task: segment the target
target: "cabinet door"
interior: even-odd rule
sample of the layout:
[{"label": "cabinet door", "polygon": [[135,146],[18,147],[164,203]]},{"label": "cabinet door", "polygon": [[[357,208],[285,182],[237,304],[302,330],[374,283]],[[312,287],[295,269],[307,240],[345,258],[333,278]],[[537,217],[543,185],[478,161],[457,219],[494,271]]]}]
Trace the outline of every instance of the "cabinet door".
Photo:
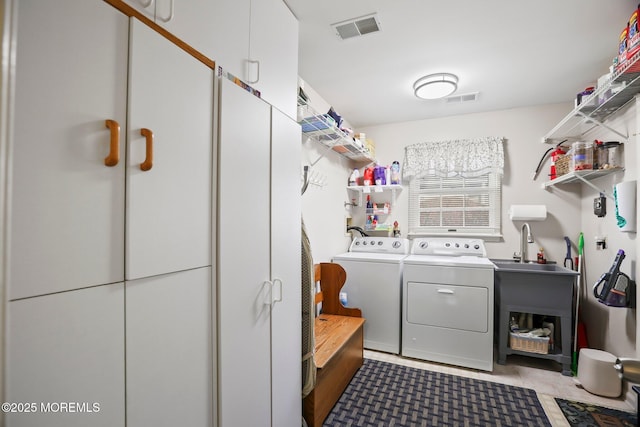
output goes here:
[{"label": "cabinet door", "polygon": [[165,426],[170,427],[181,425],[193,427],[208,427],[212,425],[213,388],[212,321],[212,302],[211,267],[197,269],[126,282],[126,307],[127,427]]},{"label": "cabinet door", "polygon": [[270,290],[267,282],[270,278],[270,161],[270,106],[226,79],[222,79],[220,96],[219,149],[219,191],[218,238],[219,280],[218,284],[220,426],[268,426],[271,420],[270,345]]},{"label": "cabinet door", "polygon": [[282,300],[273,304],[272,315],[272,403],[273,409],[272,426],[298,426],[300,422],[301,406],[301,370],[291,368],[300,365],[301,343],[301,262],[301,190],[300,180],[301,130],[299,124],[272,107],[271,141],[271,272],[276,300]]},{"label": "cabinet door", "polygon": [[22,0],[15,4],[18,10],[14,124],[11,214],[10,271],[8,298],[14,299],[121,281],[124,267],[124,150],[119,164],[113,167],[105,166],[104,158],[109,154],[110,134],[104,123],[108,118],[120,124],[122,141],[126,131],[126,92],[128,19],[106,3],[97,1],[67,0],[52,2]]},{"label": "cabinet door", "polygon": [[[138,21],[132,18],[130,59],[127,187],[126,276],[128,280],[175,271],[211,265],[211,234],[213,111],[213,71]],[[150,153],[145,149],[149,144],[141,134],[141,129],[149,129],[153,134],[153,164],[151,170],[143,171],[140,166]]]},{"label": "cabinet door", "polygon": [[[35,413],[7,413],[7,425],[13,427],[110,427],[125,426],[125,408],[124,386],[125,382],[124,359],[124,285],[120,283],[8,302],[7,363],[7,385],[6,400],[10,402],[32,402],[37,404]],[[60,407],[61,402],[74,402],[76,413]]]},{"label": "cabinet door", "polygon": [[136,9],[144,15],[153,20],[155,18],[154,14],[156,5],[155,4],[157,0],[123,0],[123,2],[128,4]]},{"label": "cabinet door", "polygon": [[[259,61],[259,78],[256,84],[250,84],[260,91],[262,98],[279,109],[292,118],[296,119],[298,63],[298,21],[282,0],[251,0],[251,35],[249,56],[251,60]],[[250,72],[246,80],[251,81],[257,78],[255,67],[249,67]]]},{"label": "cabinet door", "polygon": [[217,8],[214,0],[155,0],[156,8],[156,23],[160,25],[189,45],[210,58],[218,61],[216,48],[222,43],[216,35],[217,28],[211,23],[216,15],[220,13]]},{"label": "cabinet door", "polygon": [[250,19],[250,0],[212,0],[215,6],[216,13],[209,17],[210,27],[214,29],[215,36],[210,42],[214,53],[212,57],[216,62],[217,65],[241,79],[245,79],[245,72],[249,49]]}]

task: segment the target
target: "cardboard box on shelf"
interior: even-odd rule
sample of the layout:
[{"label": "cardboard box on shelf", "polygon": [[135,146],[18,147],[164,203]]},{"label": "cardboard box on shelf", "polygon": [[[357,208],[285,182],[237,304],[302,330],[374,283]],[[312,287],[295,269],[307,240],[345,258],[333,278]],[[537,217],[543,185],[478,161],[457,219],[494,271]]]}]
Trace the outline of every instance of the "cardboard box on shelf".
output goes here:
[{"label": "cardboard box on shelf", "polygon": [[375,158],[375,145],[374,141],[368,138],[366,139],[365,148],[367,148],[371,156],[371,157]]}]

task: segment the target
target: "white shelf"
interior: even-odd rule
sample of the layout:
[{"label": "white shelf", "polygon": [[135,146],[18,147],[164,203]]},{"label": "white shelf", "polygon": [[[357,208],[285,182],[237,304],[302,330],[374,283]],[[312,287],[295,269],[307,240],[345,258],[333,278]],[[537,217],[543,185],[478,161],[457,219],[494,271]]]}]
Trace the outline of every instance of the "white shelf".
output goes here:
[{"label": "white shelf", "polygon": [[[607,126],[604,121],[631,102],[640,91],[640,72],[634,70],[640,70],[640,51],[619,70],[615,72],[610,80],[583,101],[580,105],[575,108],[566,116],[550,131],[542,139],[543,143],[557,143],[564,140],[573,141],[582,140],[587,133],[599,126],[604,127],[627,141],[630,136],[624,132]],[[617,93],[611,90],[618,85],[624,85]]]},{"label": "white shelf", "polygon": [[554,179],[543,184],[545,189],[559,185],[580,182],[588,185],[595,190],[606,195],[607,197],[612,198],[607,192],[599,188],[592,183],[591,180],[617,172],[624,171],[624,168],[612,168],[608,169],[583,170],[570,172]]},{"label": "white shelf", "polygon": [[366,194],[390,192],[391,194],[391,207],[394,207],[397,199],[397,195],[402,191],[403,187],[399,185],[384,185],[362,186],[348,186],[347,189],[356,193],[357,193],[357,200],[356,202],[357,206],[363,206],[363,194]]},{"label": "white shelf", "polygon": [[325,114],[319,114],[308,105],[307,101],[298,98],[298,106],[302,108],[305,117],[299,120],[304,135],[352,160],[360,162],[374,162],[375,160],[367,148],[361,145],[361,143],[337,127],[333,119],[329,116]]}]

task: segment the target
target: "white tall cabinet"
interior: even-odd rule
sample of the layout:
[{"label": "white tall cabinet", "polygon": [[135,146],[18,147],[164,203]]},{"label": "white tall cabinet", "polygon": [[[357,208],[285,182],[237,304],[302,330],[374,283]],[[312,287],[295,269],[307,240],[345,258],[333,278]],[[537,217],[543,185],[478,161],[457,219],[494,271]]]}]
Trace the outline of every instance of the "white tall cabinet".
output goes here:
[{"label": "white tall cabinet", "polygon": [[214,45],[216,63],[260,91],[262,98],[292,118],[296,119],[298,59],[298,21],[282,0],[214,0],[216,12],[211,18],[211,25],[215,30]]},{"label": "white tall cabinet", "polygon": [[213,59],[226,70],[261,92],[262,98],[292,118],[296,118],[298,60],[298,22],[283,0],[125,0],[125,2],[156,23],[208,57]]},{"label": "white tall cabinet", "polygon": [[218,178],[219,185],[218,292],[220,422],[222,426],[299,426],[301,421],[300,316],[300,183],[299,178],[300,126],[281,112],[227,80],[222,78],[220,94]]},{"label": "white tall cabinet", "polygon": [[214,301],[212,264],[213,154],[213,71],[135,19],[131,20],[102,1],[62,0],[55,2],[23,0],[16,2],[17,13],[14,134],[11,147],[12,157],[7,334],[6,400],[16,402],[78,402],[100,410],[84,413],[7,414],[7,426],[173,426],[180,423],[192,426],[211,426],[215,418]]},{"label": "white tall cabinet", "polygon": [[282,0],[251,0],[250,42],[248,67],[246,79],[257,89],[261,91],[263,99],[275,106],[291,118],[296,119],[297,104],[298,64],[298,21]]},{"label": "white tall cabinet", "polygon": [[213,0],[123,0],[145,16],[209,58],[215,59],[217,43],[217,30],[212,24],[212,18],[221,12]]}]

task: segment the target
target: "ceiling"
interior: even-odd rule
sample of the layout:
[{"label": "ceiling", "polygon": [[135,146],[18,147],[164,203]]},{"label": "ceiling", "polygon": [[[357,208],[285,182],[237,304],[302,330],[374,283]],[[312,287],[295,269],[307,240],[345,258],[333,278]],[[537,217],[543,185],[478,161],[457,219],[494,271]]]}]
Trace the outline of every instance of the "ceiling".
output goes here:
[{"label": "ceiling", "polygon": [[[572,101],[578,92],[595,83],[598,77],[606,73],[617,51],[620,35],[638,0],[538,0],[533,2],[521,0],[468,0],[446,1],[414,0],[284,0],[299,20],[299,75],[354,127],[505,109],[526,106]],[[414,97],[412,85],[420,76],[437,72],[450,72],[460,77],[456,95],[479,92],[478,99],[472,102],[452,104],[441,100],[422,100]],[[341,41],[330,24],[376,12],[382,31]]]}]

